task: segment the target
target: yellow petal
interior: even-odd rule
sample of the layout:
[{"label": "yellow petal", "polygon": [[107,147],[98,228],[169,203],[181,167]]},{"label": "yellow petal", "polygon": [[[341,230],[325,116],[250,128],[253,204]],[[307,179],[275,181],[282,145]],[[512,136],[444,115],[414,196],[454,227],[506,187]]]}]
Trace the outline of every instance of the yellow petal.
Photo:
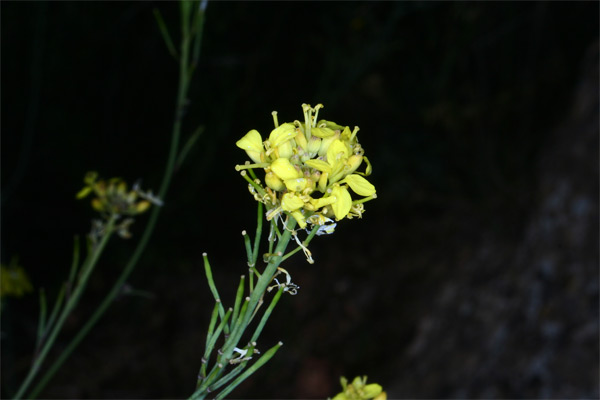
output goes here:
[{"label": "yellow petal", "polygon": [[332,166],[341,160],[346,159],[349,155],[349,151],[346,145],[342,140],[336,139],[330,145],[327,151],[327,162]]},{"label": "yellow petal", "polygon": [[349,140],[352,135],[352,133],[347,125],[342,132],[341,136],[343,140]]},{"label": "yellow petal", "polygon": [[331,196],[335,196],[336,200],[331,206],[335,215],[336,220],[340,220],[347,216],[351,208],[352,204],[352,199],[348,191],[345,187],[341,186],[335,186],[332,190]]},{"label": "yellow petal", "polygon": [[384,392],[382,392],[373,399],[374,400],[387,400],[387,396],[386,392],[382,391]]},{"label": "yellow petal", "polygon": [[290,179],[298,178],[302,177],[302,173],[293,166],[290,161],[286,158],[277,158],[271,165],[271,169],[278,177],[284,181]]},{"label": "yellow petal", "polygon": [[321,141],[321,145],[319,149],[318,154],[320,156],[324,156],[326,155],[328,150],[331,143],[339,138],[339,134],[336,133],[336,134],[330,137],[325,138]]},{"label": "yellow petal", "polygon": [[320,208],[333,203],[337,200],[335,196],[330,196],[328,197],[316,199],[311,199],[310,202],[311,206],[316,210]]},{"label": "yellow petal", "polygon": [[373,195],[376,191],[375,187],[369,182],[361,176],[356,174],[352,174],[347,176],[342,182],[347,183],[354,192],[360,195],[365,196],[369,196]]},{"label": "yellow petal", "polygon": [[240,148],[247,151],[252,151],[259,152],[263,151],[262,138],[260,134],[257,130],[250,130],[246,135],[236,142],[236,145]]},{"label": "yellow petal", "polygon": [[269,137],[269,141],[272,147],[277,147],[283,143],[294,138],[297,133],[295,130],[295,125],[291,123],[284,123],[272,131]]},{"label": "yellow petal", "polygon": [[329,174],[328,172],[323,172],[320,177],[318,183],[318,187],[320,191],[324,193],[327,187],[327,183]]},{"label": "yellow petal", "polygon": [[281,203],[282,207],[283,210],[288,211],[295,211],[302,207],[304,205],[304,201],[298,196],[292,193],[287,193],[283,195]]},{"label": "yellow petal", "polygon": [[93,189],[89,186],[86,186],[76,194],[76,198],[79,199],[81,199],[87,196],[92,190]]},{"label": "yellow petal", "polygon": [[277,148],[278,157],[281,158],[287,158],[289,159],[293,154],[293,149],[292,145],[293,141],[289,140],[279,145]]},{"label": "yellow petal", "polygon": [[300,210],[296,210],[298,211],[294,211],[291,213],[298,223],[301,229],[304,229],[306,226],[307,225],[304,216]]},{"label": "yellow petal", "polygon": [[308,146],[308,143],[304,133],[299,130],[296,131],[296,136],[294,137],[296,144],[305,150]]},{"label": "yellow petal", "polygon": [[312,128],[311,131],[312,135],[316,136],[320,138],[324,138],[332,136],[336,133],[332,129],[325,127],[315,127],[317,128]]},{"label": "yellow petal", "polygon": [[261,153],[264,151],[261,134],[256,130],[250,130],[246,135],[236,142],[236,145],[240,148],[246,151],[247,154],[253,161],[257,163],[261,162]]},{"label": "yellow petal", "polygon": [[370,175],[372,172],[372,168],[371,164],[366,156],[364,156],[364,159],[367,165],[367,167],[364,174],[366,176]]},{"label": "yellow petal", "polygon": [[92,207],[97,211],[101,211],[100,212],[104,211],[104,207],[102,203],[98,198],[94,198],[91,202]]},{"label": "yellow petal", "polygon": [[284,181],[284,183],[288,190],[298,192],[300,192],[306,188],[308,183],[306,178],[295,178],[293,179],[289,179]]},{"label": "yellow petal", "polygon": [[348,168],[346,172],[348,174],[350,174],[354,172],[359,167],[362,162],[363,158],[363,156],[355,154],[347,158],[346,165]]},{"label": "yellow petal", "polygon": [[308,142],[308,144],[307,151],[313,156],[317,154],[319,150],[321,145],[322,139],[316,136],[312,136]]},{"label": "yellow petal", "polygon": [[363,393],[365,397],[370,399],[379,395],[382,391],[382,387],[378,384],[368,384],[363,387]]},{"label": "yellow petal", "polygon": [[277,177],[277,175],[271,171],[265,174],[265,181],[268,186],[272,189],[276,191],[282,191],[286,188],[282,180]]},{"label": "yellow petal", "polygon": [[322,160],[316,159],[312,159],[304,162],[304,164],[310,167],[320,171],[323,172],[331,172],[331,166],[326,162]]},{"label": "yellow petal", "polygon": [[343,178],[346,175],[345,170],[345,163],[341,160],[339,161],[333,165],[332,170],[329,176],[329,183],[331,184],[336,182]]},{"label": "yellow petal", "polygon": [[344,129],[344,127],[332,121],[322,120],[320,120],[317,125],[319,127],[321,127],[324,123],[326,127],[333,130],[340,130],[340,131]]},{"label": "yellow petal", "polygon": [[148,209],[151,205],[152,204],[148,201],[144,201],[146,200],[138,202],[135,207],[135,211],[138,213],[142,213]]}]

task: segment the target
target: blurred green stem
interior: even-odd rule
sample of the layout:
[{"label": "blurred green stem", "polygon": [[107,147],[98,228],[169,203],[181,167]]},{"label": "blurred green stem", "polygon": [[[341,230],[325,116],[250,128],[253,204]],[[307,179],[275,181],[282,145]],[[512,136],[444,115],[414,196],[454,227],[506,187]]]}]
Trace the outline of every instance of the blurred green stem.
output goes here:
[{"label": "blurred green stem", "polygon": [[[170,148],[164,175],[158,195],[160,199],[165,199],[171,180],[177,158],[182,122],[188,103],[187,94],[189,89],[191,78],[196,66],[200,43],[202,39],[203,25],[206,2],[196,3],[181,1],[181,44],[179,64],[179,82],[174,121],[172,131]],[[108,294],[86,323],[47,371],[31,392],[28,398],[35,398],[97,322],[114,300],[121,292],[123,285],[132,272],[144,251],[153,231],[160,212],[160,207],[153,207],[148,223],[143,234],[128,263]],[[32,370],[15,398],[20,398],[37,372],[40,362],[38,362]],[[190,57],[192,50],[194,58],[190,63]]]},{"label": "blurred green stem", "polygon": [[20,399],[28,388],[37,374],[49,351],[53,345],[59,332],[60,332],[65,321],[77,304],[81,296],[87,285],[87,282],[100,256],[113,232],[114,226],[117,218],[113,216],[109,220],[105,228],[105,233],[99,243],[93,249],[84,262],[79,277],[72,293],[67,299],[64,307],[57,320],[55,325],[53,325],[47,340],[40,342],[41,347],[34,356],[33,364],[28,374],[15,395],[14,399]]}]

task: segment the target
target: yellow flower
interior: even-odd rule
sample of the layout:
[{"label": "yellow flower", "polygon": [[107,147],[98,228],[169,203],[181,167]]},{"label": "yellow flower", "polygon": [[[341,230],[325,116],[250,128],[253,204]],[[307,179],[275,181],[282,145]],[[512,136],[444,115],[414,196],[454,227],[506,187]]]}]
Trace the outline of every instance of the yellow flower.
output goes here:
[{"label": "yellow flower", "polygon": [[[76,198],[80,199],[84,198],[93,192],[96,197],[92,199],[91,203],[93,208],[106,216],[115,215],[126,215],[133,216],[144,212],[149,209],[152,203],[162,206],[162,202],[150,192],[143,192],[135,186],[132,190],[128,191],[126,183],[119,178],[112,178],[107,182],[102,180],[97,181],[98,174],[95,172],[88,172],[84,179],[85,187],[77,193]],[[138,201],[138,196],[143,199]]]},{"label": "yellow flower", "polygon": [[340,379],[343,391],[335,396],[332,400],[386,400],[387,396],[380,385],[376,384],[366,384],[367,377],[356,377],[349,386],[347,380],[344,376]]},{"label": "yellow flower", "polygon": [[[245,151],[254,163],[236,166],[237,170],[256,168],[263,168],[265,172],[264,185],[259,181],[250,181],[249,188],[255,199],[267,204],[267,219],[271,219],[283,211],[292,215],[303,229],[307,223],[323,227],[326,223],[328,228],[318,231],[324,233],[330,233],[336,224],[329,224],[329,216],[339,220],[346,218],[361,217],[364,210],[364,202],[376,198],[376,189],[364,176],[370,175],[371,167],[357,138],[358,126],[351,131],[349,127],[325,120],[317,121],[318,112],[323,106],[319,104],[314,107],[303,103],[304,122],[278,123],[277,113],[273,112],[274,127],[267,140],[263,141],[260,132],[251,129],[246,135],[236,142],[237,146]],[[365,172],[357,172],[364,161],[367,165]],[[362,198],[353,199],[349,189]]]},{"label": "yellow flower", "polygon": [[9,296],[16,297],[20,297],[34,290],[23,267],[19,266],[16,258],[12,258],[9,266],[0,265],[0,297],[5,297]]}]

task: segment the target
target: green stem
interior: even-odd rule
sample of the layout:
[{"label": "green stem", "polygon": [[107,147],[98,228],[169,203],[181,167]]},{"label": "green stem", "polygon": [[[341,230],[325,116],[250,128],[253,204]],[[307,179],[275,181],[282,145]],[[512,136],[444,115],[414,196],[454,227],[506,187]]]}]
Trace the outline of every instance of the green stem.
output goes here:
[{"label": "green stem", "polygon": [[[123,285],[130,275],[144,251],[153,231],[160,212],[160,207],[153,207],[148,223],[141,238],[128,263],[108,294],[90,318],[48,370],[30,394],[29,398],[35,398],[97,322],[121,291]],[[168,158],[158,196],[164,200],[170,184],[177,156],[182,123],[187,103],[187,94],[191,77],[189,60],[191,40],[189,22],[189,12],[194,12],[202,13],[202,19],[205,8],[199,7],[194,7],[194,11],[189,7],[182,7],[182,32],[180,61],[179,82],[174,121]],[[28,376],[22,386],[23,388],[17,394],[16,398],[21,397],[37,371],[39,364]],[[201,40],[202,30],[195,32],[196,40]]]},{"label": "green stem", "polygon": [[87,282],[95,266],[109,239],[113,232],[116,217],[111,217],[107,223],[105,230],[105,234],[84,263],[84,265],[81,270],[81,275],[71,295],[68,299],[53,328],[40,350],[36,355],[28,374],[14,397],[16,399],[22,398],[24,394],[37,374],[49,351],[53,345],[67,318],[75,307],[87,285]]},{"label": "green stem", "polygon": [[[287,224],[275,250],[275,255],[272,256],[267,266],[257,282],[247,302],[244,306],[247,309],[241,311],[235,328],[225,342],[222,348],[222,353],[216,362],[221,365],[227,365],[232,356],[234,349],[238,344],[242,336],[245,332],[262,301],[264,295],[267,289],[281,262],[282,256],[288,245],[292,235],[296,222],[293,218],[289,218]],[[193,397],[207,388],[220,377],[225,368],[218,368],[204,381]]]}]

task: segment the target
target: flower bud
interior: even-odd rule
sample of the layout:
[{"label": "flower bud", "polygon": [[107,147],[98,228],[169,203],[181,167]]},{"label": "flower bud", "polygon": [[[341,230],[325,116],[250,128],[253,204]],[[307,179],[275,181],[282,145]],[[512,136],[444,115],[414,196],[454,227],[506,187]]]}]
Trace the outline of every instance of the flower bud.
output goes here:
[{"label": "flower bud", "polygon": [[298,146],[304,150],[306,150],[308,146],[308,143],[306,138],[303,132],[298,129],[297,128],[297,133],[295,137],[295,141]]},{"label": "flower bud", "polygon": [[268,187],[269,187],[275,191],[282,191],[286,188],[282,180],[277,177],[277,175],[271,171],[270,171],[266,173],[265,177],[265,181]]},{"label": "flower bud", "polygon": [[308,142],[308,146],[307,150],[309,154],[313,157],[317,154],[321,146],[322,139],[316,136],[312,136]]},{"label": "flower bud", "polygon": [[280,179],[284,180],[298,178],[302,177],[302,173],[294,167],[291,163],[289,159],[285,158],[277,158],[271,165],[271,169]]},{"label": "flower bud", "polygon": [[296,178],[294,179],[289,179],[284,181],[285,186],[286,186],[289,191],[301,192],[303,190],[307,187],[307,179],[305,178]]},{"label": "flower bud", "polygon": [[289,140],[277,146],[277,153],[280,158],[287,158],[289,159],[293,154],[292,146],[293,142],[293,140]]},{"label": "flower bud", "polygon": [[318,152],[318,155],[322,157],[326,155],[329,147],[331,143],[335,140],[339,138],[339,133],[336,133],[335,135],[325,138],[321,141],[321,145]]}]

